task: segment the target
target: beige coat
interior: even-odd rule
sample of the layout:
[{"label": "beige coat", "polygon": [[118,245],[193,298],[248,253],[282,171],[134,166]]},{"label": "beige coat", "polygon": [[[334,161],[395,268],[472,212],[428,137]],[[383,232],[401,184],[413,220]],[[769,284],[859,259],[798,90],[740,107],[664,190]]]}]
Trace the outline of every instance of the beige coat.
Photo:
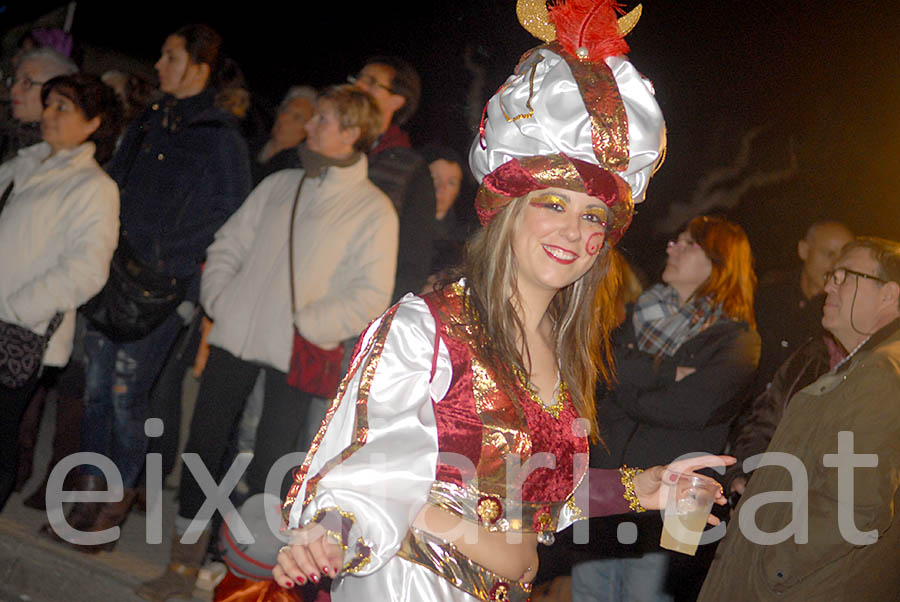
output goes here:
[{"label": "beige coat", "polygon": [[367,179],[367,163],[363,157],[350,167],[329,167],[325,175],[305,180],[294,223],[294,280],[297,312],[291,316],[288,245],[291,208],[303,170],[298,169],[279,171],[260,182],[241,207],[221,228],[209,248],[201,286],[201,302],[214,323],[208,341],[242,359],[260,363],[287,373],[291,354],[294,323],[303,337],[321,347],[332,348],[347,338],[358,336],[390,303],[396,268],[398,219],[390,200]]},{"label": "beige coat", "polygon": [[51,148],[44,142],[21,150],[17,157],[0,166],[0,193],[14,180],[14,190],[0,216],[0,319],[20,325],[38,333],[44,333],[51,318],[59,311],[64,313],[64,320],[51,339],[44,357],[44,364],[61,367],[69,361],[74,334],[75,309],[99,292],[107,280],[111,258],[117,245],[119,226],[119,189],[94,160],[94,143],[86,142],[75,149],[60,152],[47,160]]}]

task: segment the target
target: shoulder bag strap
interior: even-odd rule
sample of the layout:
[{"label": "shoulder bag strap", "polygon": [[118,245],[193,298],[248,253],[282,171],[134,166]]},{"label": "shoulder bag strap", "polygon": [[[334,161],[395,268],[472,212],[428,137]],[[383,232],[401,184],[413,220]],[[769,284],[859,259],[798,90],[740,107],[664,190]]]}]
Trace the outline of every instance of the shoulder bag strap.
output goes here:
[{"label": "shoulder bag strap", "polygon": [[[60,324],[64,316],[63,312],[57,312],[50,321],[44,335],[43,334],[45,341],[48,341]],[[11,194],[14,187],[14,181],[11,181],[6,188],[0,197],[0,213],[2,213],[7,201]]]},{"label": "shoulder bag strap", "polygon": [[53,317],[49,323],[43,338],[48,342],[61,323],[64,316],[63,312],[57,312]]},{"label": "shoulder bag strap", "polygon": [[0,198],[0,213],[4,208],[7,201],[11,194],[14,187],[14,180],[11,180]]},{"label": "shoulder bag strap", "polygon": [[291,305],[291,319],[293,325],[293,320],[296,313],[295,287],[294,276],[294,251],[293,246],[295,217],[302,188],[306,178],[305,169],[298,185],[292,207],[289,223],[289,273],[290,283]]}]

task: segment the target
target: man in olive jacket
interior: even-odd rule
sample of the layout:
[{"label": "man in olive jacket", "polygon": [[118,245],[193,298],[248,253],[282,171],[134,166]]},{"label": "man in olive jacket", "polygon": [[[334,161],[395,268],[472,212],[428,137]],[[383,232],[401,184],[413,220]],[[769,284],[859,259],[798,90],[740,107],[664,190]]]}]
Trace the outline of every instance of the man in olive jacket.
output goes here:
[{"label": "man in olive jacket", "polygon": [[846,359],[793,397],[764,457],[751,480],[722,541],[699,598],[699,602],[881,600],[900,600],[900,447],[900,243],[871,238],[859,238],[845,246],[833,272],[827,275],[823,325],[850,353]]}]

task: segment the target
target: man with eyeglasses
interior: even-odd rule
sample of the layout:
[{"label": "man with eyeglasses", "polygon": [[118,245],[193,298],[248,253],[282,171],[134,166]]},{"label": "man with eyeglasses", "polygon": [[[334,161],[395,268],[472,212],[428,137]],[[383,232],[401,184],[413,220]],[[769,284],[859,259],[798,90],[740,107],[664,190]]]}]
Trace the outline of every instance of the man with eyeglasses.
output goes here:
[{"label": "man with eyeglasses", "polygon": [[56,76],[73,74],[78,71],[77,66],[66,56],[50,48],[45,47],[27,51],[19,57],[14,76],[6,82],[10,89],[11,106],[14,123],[8,124],[0,142],[0,154],[3,162],[15,155],[19,149],[41,142],[40,123],[43,111],[43,104],[41,98],[41,88],[44,83]]},{"label": "man with eyeglasses", "polygon": [[895,600],[900,589],[900,369],[900,243],[861,236],[845,246],[834,268],[824,277],[826,297],[822,324],[850,354],[832,369],[796,394],[791,400],[766,452],[765,463],[754,471],[705,582],[699,602],[779,599],[783,602],[818,600]]},{"label": "man with eyeglasses", "polygon": [[348,78],[351,83],[372,95],[382,114],[381,134],[369,152],[369,179],[391,199],[399,215],[399,240],[397,269],[393,299],[397,300],[408,292],[418,293],[422,290],[430,271],[434,240],[435,196],[431,175],[427,163],[412,149],[409,136],[401,127],[416,111],[421,93],[420,78],[414,67],[402,58],[388,56],[377,56],[368,59],[359,73]]},{"label": "man with eyeglasses", "polygon": [[844,224],[834,221],[819,221],[809,227],[804,237],[797,244],[797,254],[802,263],[798,270],[792,271],[787,278],[779,278],[772,282],[762,282],[755,302],[757,326],[762,342],[761,354],[757,380],[752,393],[755,397],[763,391],[772,379],[777,369],[810,337],[821,334],[820,320],[823,297],[823,279],[825,272],[832,268],[844,245],[853,239],[853,234]]},{"label": "man with eyeglasses", "polygon": [[757,328],[762,341],[762,350],[755,383],[748,395],[751,400],[737,421],[731,437],[731,452],[739,461],[725,472],[724,484],[733,503],[742,495],[749,476],[740,467],[745,458],[765,451],[791,397],[830,369],[848,353],[821,324],[824,300],[825,274],[832,269],[844,245],[853,240],[853,234],[843,223],[834,221],[820,221],[811,225],[797,247],[798,255],[803,262],[798,272],[791,273],[789,280],[780,279],[761,286],[756,299]]}]

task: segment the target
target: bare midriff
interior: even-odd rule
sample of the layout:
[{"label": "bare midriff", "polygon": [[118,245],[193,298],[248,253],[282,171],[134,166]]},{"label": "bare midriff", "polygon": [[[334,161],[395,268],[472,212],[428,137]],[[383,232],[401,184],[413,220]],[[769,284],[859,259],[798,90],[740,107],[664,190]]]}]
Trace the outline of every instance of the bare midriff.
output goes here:
[{"label": "bare midriff", "polygon": [[472,561],[503,577],[513,581],[531,582],[538,572],[537,536],[535,533],[507,532],[490,532],[476,524],[436,506],[428,504],[419,513],[412,526],[453,544],[459,551]]}]

